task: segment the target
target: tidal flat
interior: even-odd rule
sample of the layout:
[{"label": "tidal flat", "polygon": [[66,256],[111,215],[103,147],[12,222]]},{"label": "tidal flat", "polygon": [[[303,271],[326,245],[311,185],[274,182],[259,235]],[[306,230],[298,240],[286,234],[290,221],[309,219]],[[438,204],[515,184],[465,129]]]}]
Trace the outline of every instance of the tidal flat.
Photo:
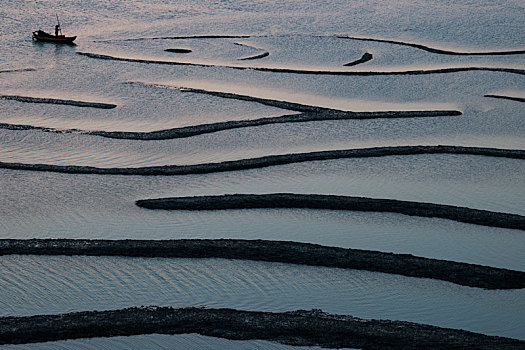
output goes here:
[{"label": "tidal flat", "polygon": [[[484,342],[487,347],[522,347],[525,339],[524,310],[525,125],[523,121],[525,88],[525,44],[522,33],[523,5],[516,0],[501,4],[480,0],[463,4],[440,1],[347,2],[295,1],[222,2],[116,1],[111,3],[67,2],[38,3],[14,0],[2,8],[0,51],[0,318],[4,337],[13,323],[28,322],[28,333],[19,333],[18,344],[3,345],[6,349],[59,348],[221,348],[240,347],[289,349],[302,346],[380,348],[388,344],[377,340],[383,324],[405,329],[389,339],[391,347],[446,347]],[[31,30],[51,31],[58,15],[64,35],[77,35],[76,45],[58,45],[31,41]],[[163,316],[140,331],[113,333],[122,322],[138,315]],[[270,329],[272,317],[281,320],[304,317],[308,321],[284,335]],[[224,323],[248,318],[265,327],[243,333]],[[111,318],[101,332],[85,333],[90,321]],[[305,331],[307,322],[325,322],[325,336]],[[166,321],[174,315],[186,315],[179,329]],[[357,337],[351,322],[372,327]],[[68,328],[68,337],[50,336]],[[337,320],[348,323],[339,329],[330,322]]]}]

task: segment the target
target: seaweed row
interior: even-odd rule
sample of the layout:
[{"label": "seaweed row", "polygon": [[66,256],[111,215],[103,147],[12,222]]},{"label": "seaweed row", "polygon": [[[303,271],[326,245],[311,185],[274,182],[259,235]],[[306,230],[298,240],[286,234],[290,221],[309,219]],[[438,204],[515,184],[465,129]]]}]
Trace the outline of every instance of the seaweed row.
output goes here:
[{"label": "seaweed row", "polygon": [[465,286],[489,289],[514,289],[525,288],[525,272],[459,262],[418,257],[408,254],[397,254],[385,252],[324,246],[315,244],[286,241],[226,239],[190,239],[168,240],[97,240],[75,239],[31,239],[27,240],[11,239],[1,239],[0,244],[0,255],[72,255],[99,256],[155,257],[170,258],[217,258],[262,261],[325,267],[364,270],[401,275],[410,277],[429,278],[446,281]]},{"label": "seaweed row", "polygon": [[346,347],[370,349],[440,349],[463,348],[490,349],[524,349],[525,342],[518,340],[407,322],[383,320],[368,320],[347,316],[326,314],[318,310],[305,311],[301,310],[279,313],[243,311],[230,309],[180,308],[161,307],[137,307],[117,310],[80,312],[56,315],[42,315],[23,317],[0,317],[0,344],[17,344],[93,337],[126,336],[142,334],[175,334],[192,333],[235,340],[261,339],[299,346],[318,346],[335,348]]}]

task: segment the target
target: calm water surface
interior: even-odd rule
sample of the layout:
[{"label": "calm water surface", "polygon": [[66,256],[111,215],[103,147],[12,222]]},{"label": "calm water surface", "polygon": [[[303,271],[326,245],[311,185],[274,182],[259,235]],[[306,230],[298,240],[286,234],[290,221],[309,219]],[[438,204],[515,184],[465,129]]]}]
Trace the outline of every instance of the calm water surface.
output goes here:
[{"label": "calm water surface", "polygon": [[[78,131],[71,133],[0,129],[0,162],[118,167],[195,164],[298,152],[400,145],[455,145],[525,149],[524,103],[486,97],[485,93],[524,97],[525,77],[519,72],[472,71],[440,74],[349,76],[275,73],[231,68],[248,67],[301,69],[315,71],[402,71],[465,67],[525,69],[525,55],[487,56],[460,56],[442,55],[396,44],[336,38],[338,34],[420,44],[440,49],[467,52],[525,50],[523,4],[519,0],[496,3],[488,1],[342,1],[327,3],[320,1],[99,1],[37,2],[2,0],[0,7],[0,94],[117,104],[117,108],[108,110],[51,104],[36,104],[0,99],[0,123]],[[134,200],[155,197],[211,194],[288,192],[350,195],[441,203],[525,215],[525,161],[519,160],[457,155],[425,155],[309,162],[247,171],[177,177],[95,176],[0,170],[0,238],[133,238],[137,239],[214,238],[276,239],[395,252],[509,268],[525,271],[523,231],[462,224],[447,220],[411,217],[396,214],[301,210],[251,210],[188,212],[157,212],[136,208]],[[200,305],[274,311],[315,308],[363,317],[402,319],[525,339],[523,291],[490,291],[456,286],[449,283],[374,273],[251,262],[205,260],[0,256],[0,311],[2,315],[51,313],[155,304],[178,306]],[[183,139],[156,141],[115,140],[88,135],[82,131],[149,131],[218,122],[279,116],[296,112],[254,103],[138,84],[136,82],[199,88],[354,111],[454,109],[464,114],[454,117],[328,121],[282,124],[225,131]],[[48,348],[160,348],[177,346],[199,348],[289,348],[266,342],[236,342],[193,335],[167,336],[156,335],[48,343]],[[30,32],[39,29],[52,30],[57,12],[66,35],[78,35],[77,46],[60,46],[31,42]],[[153,61],[205,64],[209,66],[171,65],[105,60],[82,56],[79,52]],[[250,37],[173,39],[174,36],[217,35],[248,35]],[[351,68],[342,65],[357,60],[366,52],[373,54],[373,60]],[[188,54],[165,52],[170,48],[192,49]],[[266,52],[270,55],[256,60],[238,60]],[[33,344],[12,349],[39,347]]]},{"label": "calm water surface", "polygon": [[139,305],[224,307],[248,310],[277,311],[318,308],[331,313],[348,314],[365,318],[397,319],[463,329],[490,334],[520,337],[524,330],[520,320],[523,316],[524,290],[492,291],[455,285],[447,282],[407,277],[364,271],[324,268],[271,263],[214,259],[159,259],[98,257],[55,257],[9,256],[0,259],[3,271],[0,305],[3,315],[24,315],[114,309]]},{"label": "calm water surface", "polygon": [[102,349],[130,350],[139,348],[144,349],[187,349],[191,348],[211,350],[218,349],[245,350],[243,349],[254,350],[268,349],[275,350],[318,350],[323,349],[318,347],[308,347],[290,346],[277,343],[259,340],[247,341],[236,341],[193,334],[169,335],[153,334],[155,335],[144,335],[124,337],[102,338],[97,338],[73,340],[50,342],[35,344],[0,346],[1,350],[31,350],[36,349],[53,350],[72,349],[79,350]]}]

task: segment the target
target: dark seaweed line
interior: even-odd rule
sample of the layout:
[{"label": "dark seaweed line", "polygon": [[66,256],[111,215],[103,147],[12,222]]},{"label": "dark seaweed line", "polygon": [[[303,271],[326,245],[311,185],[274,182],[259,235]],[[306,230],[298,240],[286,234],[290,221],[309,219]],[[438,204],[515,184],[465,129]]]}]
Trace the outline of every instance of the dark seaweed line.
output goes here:
[{"label": "dark seaweed line", "polygon": [[235,194],[215,196],[178,197],[139,200],[135,202],[138,206],[149,209],[176,210],[214,210],[237,209],[268,208],[301,208],[356,211],[389,212],[413,216],[427,217],[447,219],[466,223],[486,226],[525,230],[525,216],[514,214],[504,213],[440,204],[389,199],[330,195],[283,193],[274,193],[270,194]]},{"label": "dark seaweed line", "polygon": [[[424,70],[393,71],[389,72],[377,71],[317,71],[299,70],[279,68],[265,68],[251,67],[246,69],[279,73],[305,74],[320,75],[345,76],[357,76],[406,75],[422,75],[435,74],[452,73],[472,71],[481,71],[504,72],[522,75],[525,75],[525,70],[520,69],[508,68],[475,67],[466,67],[448,68]],[[223,67],[238,69],[242,69],[242,67],[223,66]]]},{"label": "dark seaweed line", "polygon": [[115,139],[144,140],[164,140],[180,138],[184,138],[240,128],[244,128],[275,124],[294,123],[298,123],[316,121],[339,120],[353,120],[368,119],[391,118],[416,118],[429,117],[450,116],[461,115],[460,111],[423,111],[419,112],[415,111],[401,112],[344,112],[318,113],[320,114],[305,113],[247,120],[230,121],[175,128],[148,132],[103,131],[93,131],[74,129],[58,129],[47,127],[43,127],[4,123],[0,123],[0,129],[17,130],[35,130],[44,132],[65,133],[80,133]]},{"label": "dark seaweed line", "polygon": [[187,36],[167,36],[161,37],[139,38],[118,39],[102,40],[95,40],[92,42],[104,42],[125,41],[133,41],[156,40],[171,40],[194,39],[229,39],[246,38],[250,38],[250,35],[191,35]]},{"label": "dark seaweed line", "polygon": [[191,49],[179,48],[169,48],[164,50],[165,52],[180,53],[189,53],[193,51]]},{"label": "dark seaweed line", "polygon": [[34,68],[22,68],[20,69],[2,70],[0,70],[0,73],[6,73],[23,72],[36,71],[36,69]]},{"label": "dark seaweed line", "polygon": [[262,50],[262,49],[257,47],[242,43],[236,42],[235,42],[232,44],[239,46],[246,47],[257,50]]},{"label": "dark seaweed line", "polygon": [[231,309],[151,307],[142,307],[103,311],[88,311],[54,315],[14,316],[0,317],[0,344],[19,344],[96,337],[127,336],[143,334],[179,334],[192,333],[235,340],[261,339],[299,346],[318,346],[334,348],[346,347],[372,349],[440,349],[465,348],[488,349],[523,349],[525,342],[516,339],[492,336],[460,330],[402,321],[362,319],[346,315],[335,315],[316,310],[307,311],[301,310],[280,313],[247,311]]},{"label": "dark seaweed line", "polygon": [[363,38],[347,36],[340,35],[336,38],[355,40],[360,41],[365,41],[387,43],[399,45],[412,47],[423,50],[429,52],[439,54],[449,55],[464,56],[493,56],[512,55],[525,54],[525,50],[500,51],[478,52],[461,52],[432,48],[424,45],[399,41],[382,39],[367,38]]},{"label": "dark seaweed line", "polygon": [[263,53],[251,56],[241,58],[237,59],[242,61],[246,60],[253,60],[263,58],[269,56],[270,54],[269,52],[265,51]]},{"label": "dark seaweed line", "polygon": [[373,55],[367,52],[364,54],[363,54],[361,58],[352,62],[344,64],[343,66],[354,66],[360,64],[365,63],[373,59]]},{"label": "dark seaweed line", "polygon": [[64,105],[68,105],[80,107],[86,107],[106,109],[114,109],[117,105],[104,103],[88,102],[72,100],[68,100],[48,98],[39,98],[23,96],[11,95],[0,95],[0,99],[9,100],[14,100],[19,102],[36,103],[55,104]]},{"label": "dark seaweed line", "polygon": [[240,70],[251,70],[267,72],[299,74],[319,75],[342,76],[365,76],[388,75],[419,75],[434,74],[451,73],[471,71],[483,71],[502,72],[525,75],[525,70],[510,68],[472,67],[464,67],[448,68],[425,70],[393,71],[389,72],[375,71],[324,71],[304,70],[280,68],[249,67],[206,64],[185,62],[167,61],[150,60],[131,58],[125,58],[91,53],[77,52],[77,54],[97,59],[113,60],[118,61],[153,64],[184,66],[210,67],[225,68]]},{"label": "dark seaweed line", "polygon": [[411,277],[428,278],[446,281],[465,286],[489,289],[508,289],[525,288],[525,272],[465,263],[419,257],[408,254],[397,254],[377,251],[332,247],[314,244],[286,241],[225,239],[138,240],[97,240],[75,239],[0,239],[0,255],[61,255],[151,257],[174,258],[216,258],[261,261],[325,267],[363,270],[401,275]]},{"label": "dark seaweed line", "polygon": [[484,97],[496,98],[500,99],[513,100],[511,101],[525,102],[525,98],[515,97],[500,95],[489,94],[485,94]]},{"label": "dark seaweed line", "polygon": [[[262,58],[266,57],[270,55],[270,53],[266,51],[256,55],[240,58],[237,60],[253,60]],[[248,47],[256,50],[263,51],[262,49],[249,45],[241,43],[237,43],[237,42],[233,44],[236,45],[246,47]]]},{"label": "dark seaweed line", "polygon": [[472,155],[499,157],[515,159],[525,159],[525,151],[521,150],[439,145],[437,146],[399,146],[323,151],[268,156],[230,161],[189,165],[173,165],[127,168],[103,168],[87,166],[18,163],[0,162],[0,168],[16,170],[33,171],[43,171],[76,174],[121,175],[139,175],[144,176],[204,174],[209,173],[245,170],[288,164],[304,162],[352,158],[358,158],[392,156],[434,154],[449,154]]},{"label": "dark seaweed line", "polygon": [[[255,127],[272,124],[336,120],[391,118],[415,118],[428,117],[457,116],[463,114],[459,111],[451,110],[403,111],[365,112],[352,112],[288,102],[222,92],[217,92],[199,89],[187,88],[175,88],[179,91],[204,94],[225,98],[252,102],[304,113],[274,117],[268,117],[256,119],[220,122],[168,129],[149,132],[99,131],[93,131],[74,129],[59,129],[16,124],[0,123],[0,128],[12,130],[36,130],[45,132],[66,133],[81,133],[103,137],[117,139],[144,140],[163,140],[189,137],[239,128]],[[174,89],[170,86],[132,82],[132,84],[139,84],[144,86]]]},{"label": "dark seaweed line", "polygon": [[108,138],[121,139],[148,140],[163,140],[189,137],[218,132],[228,130],[276,124],[295,123],[299,123],[317,121],[340,120],[356,120],[369,119],[392,118],[415,118],[430,117],[453,116],[461,115],[461,112],[444,110],[442,111],[433,111],[367,112],[360,113],[350,112],[306,113],[278,116],[280,117],[267,117],[255,119],[220,122],[148,132],[96,131],[89,131],[85,133]]},{"label": "dark seaweed line", "polygon": [[43,127],[28,125],[15,124],[5,123],[0,123],[0,129],[15,130],[34,130],[43,132],[62,133],[86,133],[81,130],[77,129],[69,129],[63,130],[47,127]]},{"label": "dark seaweed line", "polygon": [[[178,90],[185,92],[204,94],[223,98],[254,102],[273,107],[306,113],[320,113],[343,114],[356,119],[362,119],[381,118],[385,117],[392,118],[421,117],[452,116],[458,116],[462,114],[460,111],[452,110],[433,110],[411,111],[389,111],[367,112],[357,112],[347,111],[323,107],[270,99],[232,93],[199,89],[195,88],[179,87]],[[174,89],[174,87],[166,85],[150,84],[138,83],[147,86],[166,88]]]}]

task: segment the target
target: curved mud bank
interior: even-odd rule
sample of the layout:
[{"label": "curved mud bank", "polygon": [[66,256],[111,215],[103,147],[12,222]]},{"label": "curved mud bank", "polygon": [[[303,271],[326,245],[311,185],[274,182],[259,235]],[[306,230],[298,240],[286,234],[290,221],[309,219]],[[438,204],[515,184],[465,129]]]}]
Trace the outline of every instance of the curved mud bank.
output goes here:
[{"label": "curved mud bank", "polygon": [[252,37],[248,35],[216,35],[210,34],[212,35],[200,35],[178,36],[170,36],[158,37],[136,38],[119,39],[97,40],[93,40],[93,42],[106,42],[127,41],[135,41],[158,40],[169,40],[192,39],[213,39],[248,38]]},{"label": "curved mud bank", "polygon": [[17,130],[34,130],[43,132],[64,133],[80,133],[115,139],[142,140],[164,140],[190,137],[234,129],[253,127],[275,124],[297,123],[317,121],[338,120],[380,119],[385,118],[391,119],[404,118],[416,118],[431,117],[454,116],[461,115],[460,111],[416,111],[368,112],[339,112],[334,110],[329,112],[322,111],[314,113],[305,113],[255,119],[220,122],[146,132],[104,131],[94,131],[74,129],[60,129],[45,127],[4,123],[0,123],[0,129]]},{"label": "curved mud bank", "polygon": [[[360,112],[333,111],[328,112],[323,111],[279,116],[280,117],[267,117],[255,119],[230,121],[205,124],[176,128],[148,132],[98,131],[86,131],[87,134],[116,139],[149,140],[162,140],[184,138],[235,129],[261,126],[275,124],[300,123],[317,121],[340,120],[381,119],[389,119],[412,118],[434,117],[457,116],[462,112],[445,110],[441,111],[424,111]],[[77,132],[74,128],[71,132]],[[305,107],[306,110],[310,108]]]},{"label": "curved mud bank", "polygon": [[169,48],[164,50],[165,52],[178,53],[191,53],[192,51],[191,49],[179,48]]},{"label": "curved mud bank", "polygon": [[298,112],[302,114],[286,115],[275,117],[268,117],[256,119],[220,122],[183,127],[147,132],[101,131],[94,131],[74,129],[61,129],[4,123],[0,123],[0,128],[12,130],[36,130],[44,132],[67,133],[81,133],[116,139],[145,140],[163,140],[189,137],[222,131],[240,128],[254,127],[273,124],[294,123],[333,120],[368,119],[391,118],[412,118],[458,116],[462,114],[460,111],[452,110],[394,111],[370,112],[353,112],[283,101],[255,97],[251,96],[189,88],[175,88],[171,86],[139,83],[131,83],[152,87],[174,89],[186,92],[204,94],[224,98],[253,102],[265,105]]},{"label": "curved mud bank", "polygon": [[236,45],[250,48],[255,50],[262,51],[264,51],[261,53],[256,55],[240,58],[237,59],[240,60],[242,61],[245,60],[253,60],[263,58],[268,56],[271,54],[267,51],[262,50],[264,49],[259,48],[249,45],[241,43],[234,43],[234,45]]},{"label": "curved mud bank", "polygon": [[4,123],[0,123],[0,129],[13,130],[34,130],[43,132],[62,133],[84,133],[86,132],[76,129],[71,129],[63,130],[47,127],[43,127],[28,125],[14,124]]},{"label": "curved mud bank", "polygon": [[211,67],[226,68],[240,70],[251,70],[267,72],[298,74],[319,75],[342,76],[355,76],[400,75],[420,75],[435,74],[452,73],[472,71],[480,71],[503,72],[522,75],[525,75],[525,70],[521,69],[509,68],[485,67],[458,67],[423,70],[391,71],[335,71],[313,70],[307,70],[280,68],[250,67],[221,65],[185,62],[167,61],[151,60],[132,58],[127,58],[98,54],[82,52],[77,52],[77,54],[96,59],[112,60],[117,61],[152,64],[183,66]]},{"label": "curved mud bank", "polygon": [[483,96],[486,97],[495,98],[509,100],[520,102],[525,102],[525,98],[515,97],[501,95],[487,94]]},{"label": "curved mud bank", "polygon": [[360,41],[379,42],[411,47],[423,50],[429,52],[433,53],[446,55],[467,56],[495,56],[512,55],[525,54],[525,50],[498,51],[476,52],[461,52],[446,50],[438,49],[419,44],[405,42],[392,40],[356,37],[340,35],[336,38],[355,40]]},{"label": "curved mud bank", "polygon": [[525,288],[525,272],[465,263],[419,257],[408,254],[398,254],[376,251],[331,247],[314,244],[285,241],[226,239],[139,240],[95,240],[73,239],[32,239],[28,240],[2,239],[0,243],[0,255],[64,255],[149,257],[176,258],[216,258],[261,261],[325,267],[363,270],[400,275],[409,277],[428,278],[446,281],[465,286],[489,289],[512,289]]},{"label": "curved mud bank", "polygon": [[149,209],[178,210],[215,210],[238,209],[267,208],[300,208],[357,211],[390,212],[413,216],[440,218],[473,224],[496,227],[525,230],[525,216],[440,204],[389,199],[329,195],[282,193],[275,193],[271,194],[236,194],[212,196],[178,197],[138,200],[137,206]]},{"label": "curved mud bank", "polygon": [[140,38],[119,39],[113,40],[107,40],[110,41],[133,41],[154,40],[173,40],[196,39],[235,39],[242,38],[240,39],[249,38],[252,36],[246,35],[217,35],[211,34],[209,35],[200,35],[178,36],[166,36],[162,37]]},{"label": "curved mud bank", "polygon": [[303,310],[279,313],[246,311],[231,309],[181,308],[177,309],[169,307],[142,307],[116,310],[75,312],[66,314],[0,318],[0,344],[19,344],[94,337],[126,336],[144,334],[175,334],[192,333],[235,340],[259,339],[300,346],[318,346],[334,348],[347,347],[373,349],[440,349],[463,348],[490,349],[523,349],[525,342],[515,339],[491,336],[460,330],[401,321],[362,319],[346,315],[331,315],[318,310],[307,311]]},{"label": "curved mud bank", "polygon": [[[181,87],[176,89],[181,91],[209,95],[224,98],[253,102],[273,107],[305,113],[330,114],[337,114],[346,115],[352,119],[394,118],[430,117],[445,116],[457,116],[462,115],[462,111],[452,110],[432,110],[410,111],[388,111],[366,112],[359,112],[347,111],[312,105],[308,105],[285,101],[257,97],[226,92],[215,91],[193,88]],[[172,89],[175,87],[165,85],[151,84],[143,84],[141,85]]]},{"label": "curved mud bank", "polygon": [[248,60],[254,60],[263,58],[269,56],[270,54],[269,52],[265,51],[263,53],[251,56],[241,58],[237,59],[241,61]]},{"label": "curved mud bank", "polygon": [[[489,67],[458,67],[423,70],[425,69],[417,70],[395,71],[319,71],[301,70],[278,68],[262,68],[254,67],[249,69],[260,71],[264,71],[278,73],[307,74],[316,75],[347,76],[386,76],[409,75],[421,75],[438,74],[453,73],[473,71],[480,71],[503,72],[522,75],[525,75],[525,70],[521,69]],[[227,66],[227,68],[233,68],[238,69],[238,67],[233,67]]]},{"label": "curved mud bank", "polygon": [[343,65],[344,66],[354,66],[360,64],[365,63],[373,59],[373,55],[367,52],[359,59],[354,61]]},{"label": "curved mud bank", "polygon": [[85,107],[105,109],[112,109],[117,107],[116,105],[112,104],[92,102],[88,102],[72,100],[68,100],[48,98],[39,98],[23,96],[11,95],[0,95],[0,99],[8,100],[12,100],[20,102],[52,104],[67,105],[79,107]]},{"label": "curved mud bank", "polygon": [[172,165],[130,168],[102,168],[87,166],[18,163],[0,162],[0,168],[6,169],[30,171],[43,171],[76,174],[121,175],[162,176],[197,174],[245,170],[288,164],[313,161],[354,158],[360,158],[407,155],[438,154],[454,154],[487,156],[517,159],[525,159],[525,150],[454,146],[443,146],[400,146],[324,151],[277,155],[221,162],[189,165]]},{"label": "curved mud bank", "polygon": [[36,71],[36,69],[34,68],[22,68],[20,69],[16,69],[4,70],[0,70],[0,73],[10,73],[21,72],[25,72]]}]

